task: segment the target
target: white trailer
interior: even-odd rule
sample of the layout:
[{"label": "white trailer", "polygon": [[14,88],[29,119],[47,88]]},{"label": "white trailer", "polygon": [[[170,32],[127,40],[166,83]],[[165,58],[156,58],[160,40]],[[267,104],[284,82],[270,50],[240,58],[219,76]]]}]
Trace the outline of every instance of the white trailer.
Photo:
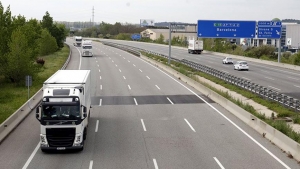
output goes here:
[{"label": "white trailer", "polygon": [[93,54],[92,47],[93,49],[92,45],[92,41],[88,40],[84,40],[82,43],[82,56],[88,56],[92,57],[93,55]]},{"label": "white trailer", "polygon": [[192,53],[201,54],[201,53],[203,50],[203,41],[201,40],[189,40],[188,43],[189,44],[188,47],[188,53]]},{"label": "white trailer", "polygon": [[82,37],[80,36],[75,36],[75,39],[74,46],[79,46],[80,47],[82,43]]},{"label": "white trailer", "polygon": [[86,139],[88,123],[89,121],[91,104],[90,89],[91,79],[90,70],[59,70],[43,83],[43,95],[41,104],[36,108],[36,117],[40,123],[40,147],[42,151],[53,150],[61,150],[74,149],[83,150],[84,146],[84,140]]}]

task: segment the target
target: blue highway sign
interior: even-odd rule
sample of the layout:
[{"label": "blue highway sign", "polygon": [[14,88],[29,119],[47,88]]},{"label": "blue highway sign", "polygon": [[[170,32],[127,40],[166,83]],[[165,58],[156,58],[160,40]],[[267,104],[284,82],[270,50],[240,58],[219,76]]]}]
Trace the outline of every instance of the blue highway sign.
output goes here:
[{"label": "blue highway sign", "polygon": [[226,20],[228,21],[220,20],[198,20],[197,31],[197,35],[198,37],[207,38],[254,38],[255,36],[256,25],[256,21],[234,21]]},{"label": "blue highway sign", "polygon": [[132,40],[140,40],[141,39],[141,35],[139,34],[132,34],[131,37]]},{"label": "blue highway sign", "polygon": [[281,22],[273,21],[258,21],[257,27],[258,25],[257,36],[258,38],[262,38],[279,39],[281,36],[281,32],[282,24]]}]

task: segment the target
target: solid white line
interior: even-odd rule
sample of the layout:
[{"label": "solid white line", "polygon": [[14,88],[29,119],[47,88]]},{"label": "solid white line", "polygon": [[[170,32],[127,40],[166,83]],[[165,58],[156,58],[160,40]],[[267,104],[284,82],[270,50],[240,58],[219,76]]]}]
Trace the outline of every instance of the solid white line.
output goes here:
[{"label": "solid white line", "polygon": [[153,159],[153,161],[155,169],[159,169],[157,164],[156,159]]},{"label": "solid white line", "polygon": [[220,167],[221,169],[225,169],[223,166],[216,157],[213,157],[214,159]]},{"label": "solid white line", "polygon": [[135,98],[134,99],[135,105],[139,105],[138,104]]},{"label": "solid white line", "polygon": [[143,120],[142,118],[141,121],[144,131],[147,131]]},{"label": "solid white line", "polygon": [[160,90],[160,89],[156,84],[155,86]]},{"label": "solid white line", "polygon": [[99,120],[98,121],[97,119],[96,124],[95,132],[98,132]]},{"label": "solid white line", "polygon": [[143,72],[141,71],[143,70],[139,69],[140,72]]},{"label": "solid white line", "polygon": [[267,79],[273,80],[275,80],[269,77],[264,77]]},{"label": "solid white line", "polygon": [[131,90],[130,84],[129,86],[128,84],[128,88]]},{"label": "solid white line", "polygon": [[137,65],[133,64],[134,67],[137,67],[135,66]]},{"label": "solid white line", "polygon": [[102,79],[100,75],[100,81]]},{"label": "solid white line", "polygon": [[150,77],[146,76],[149,80],[150,80]]},{"label": "solid white line", "polygon": [[197,132],[195,130],[190,123],[189,123],[187,119],[184,119],[191,129],[195,132]]},{"label": "solid white line", "polygon": [[291,77],[288,77],[288,78],[296,80],[300,80],[299,79]]},{"label": "solid white line", "polygon": [[295,87],[300,88],[300,86],[294,85]]},{"label": "solid white line", "polygon": [[126,80],[125,76],[122,77]]},{"label": "solid white line", "polygon": [[102,90],[102,85],[100,85],[100,90]]},{"label": "solid white line", "polygon": [[167,96],[168,101],[172,104],[175,104],[170,100]]},{"label": "solid white line", "polygon": [[276,90],[282,90],[275,87],[271,86],[267,86]]},{"label": "solid white line", "polygon": [[89,169],[92,169],[93,167],[93,160],[90,161]]},{"label": "solid white line", "polygon": [[245,77],[241,77],[244,79],[251,81],[252,80]]},{"label": "solid white line", "polygon": [[230,73],[224,70],[221,70],[221,71],[229,74]]},{"label": "solid white line", "polygon": [[34,150],[26,162],[22,168],[23,169],[27,169],[27,168],[35,155],[38,150],[40,146],[40,142],[39,142]]},{"label": "solid white line", "polygon": [[78,50],[80,57],[79,69],[78,67],[79,71],[81,69],[81,65],[82,57],[80,50],[76,47],[74,47]]},{"label": "solid white line", "polygon": [[140,58],[138,58],[142,61],[146,63],[164,74],[175,81],[180,85],[182,86],[192,93],[197,97],[203,101],[205,103],[219,114],[234,126],[239,130],[251,140],[261,148],[272,157],[282,165],[286,168],[289,169],[291,168],[288,166],[276,156],[266,148],[262,145],[256,140],[241,128],[231,120],[222,113],[220,111],[205,100],[193,91],[187,87],[171,76],[165,72],[156,67],[155,66]]},{"label": "solid white line", "polygon": [[102,99],[100,99],[99,106],[102,106]]},{"label": "solid white line", "polygon": [[121,72],[120,68],[119,71]]}]

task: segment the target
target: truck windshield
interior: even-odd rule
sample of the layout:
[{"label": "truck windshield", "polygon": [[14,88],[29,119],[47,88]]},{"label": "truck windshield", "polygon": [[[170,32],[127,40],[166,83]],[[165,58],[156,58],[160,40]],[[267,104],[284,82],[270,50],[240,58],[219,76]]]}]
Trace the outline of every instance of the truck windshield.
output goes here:
[{"label": "truck windshield", "polygon": [[76,41],[82,41],[82,39],[76,39]]},{"label": "truck windshield", "polygon": [[45,105],[43,106],[42,107],[42,113],[41,111],[42,120],[80,120],[81,118],[80,109],[79,105]]}]

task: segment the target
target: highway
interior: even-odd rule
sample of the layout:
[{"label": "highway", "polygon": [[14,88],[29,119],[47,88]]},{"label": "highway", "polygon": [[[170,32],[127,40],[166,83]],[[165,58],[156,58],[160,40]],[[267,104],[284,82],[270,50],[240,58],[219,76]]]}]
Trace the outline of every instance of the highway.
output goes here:
[{"label": "highway", "polygon": [[[297,91],[300,90],[300,75],[299,71],[277,67],[248,61],[249,71],[238,71],[234,69],[232,64],[227,65],[223,65],[222,61],[224,57],[215,55],[208,53],[202,53],[201,55],[193,54],[188,54],[187,49],[183,48],[176,47],[172,47],[172,51],[171,53],[172,57],[179,59],[185,59],[201,64],[205,65],[241,78],[266,87],[273,90],[287,95],[295,98],[300,100],[300,92]],[[147,43],[143,43],[131,41],[126,41],[114,40],[102,39],[105,41],[113,42],[145,49],[169,56],[169,47],[166,45],[162,45]],[[234,63],[238,60],[234,59]]]},{"label": "highway", "polygon": [[[35,110],[0,144],[0,168],[11,169],[88,169],[96,169],[100,168],[107,169],[192,169],[200,168],[208,169],[263,169],[270,168],[274,169],[299,168],[299,164],[251,128],[214,102],[191,87],[138,57],[121,50],[110,47],[94,41],[94,57],[81,57],[79,51],[82,50],[71,45],[72,57],[68,69],[91,69],[92,83],[92,106],[90,123],[85,148],[82,152],[65,152],[43,153],[39,148],[39,123],[35,118]],[[206,55],[192,55],[188,57],[202,58]],[[67,39],[68,44],[72,44],[72,39]],[[220,60],[218,65],[222,65]]]}]

